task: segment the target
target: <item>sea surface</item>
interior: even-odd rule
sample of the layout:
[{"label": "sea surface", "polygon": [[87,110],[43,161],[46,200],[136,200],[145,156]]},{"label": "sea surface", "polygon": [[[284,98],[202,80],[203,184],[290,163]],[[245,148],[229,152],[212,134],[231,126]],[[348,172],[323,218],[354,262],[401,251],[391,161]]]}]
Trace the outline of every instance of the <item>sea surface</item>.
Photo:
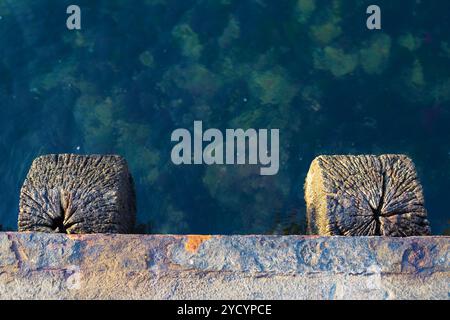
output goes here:
[{"label": "sea surface", "polygon": [[[373,1],[343,0],[302,0],[280,1],[258,0],[152,0],[138,1],[104,0],[50,1],[0,0],[0,223],[4,229],[16,230],[20,189],[32,160],[37,156],[50,153],[119,154],[126,158],[133,174],[137,192],[139,232],[158,233],[249,234],[253,233],[278,234],[303,233],[305,229],[304,181],[311,161],[320,154],[366,154],[405,153],[415,161],[424,192],[433,234],[449,233],[450,149],[450,1],[432,0],[376,1],[382,11],[382,30],[368,30],[366,9]],[[255,166],[175,166],[170,159],[172,131],[177,128],[192,129],[194,120],[202,120],[205,128],[280,128],[280,170],[276,176],[260,176]],[[71,3],[81,7],[81,30],[68,30],[66,9]]]}]

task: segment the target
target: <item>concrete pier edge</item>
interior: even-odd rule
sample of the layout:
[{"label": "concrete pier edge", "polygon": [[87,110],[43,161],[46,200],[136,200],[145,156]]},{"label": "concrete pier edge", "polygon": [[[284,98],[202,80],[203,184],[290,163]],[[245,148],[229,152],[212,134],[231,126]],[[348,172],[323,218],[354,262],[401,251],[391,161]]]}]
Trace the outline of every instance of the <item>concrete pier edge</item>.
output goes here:
[{"label": "concrete pier edge", "polygon": [[399,238],[377,237],[268,236],[261,235],[229,236],[163,235],[109,235],[105,234],[77,235],[5,232],[0,234],[0,299],[446,299],[450,298],[450,272],[449,253],[450,237],[435,236]]}]

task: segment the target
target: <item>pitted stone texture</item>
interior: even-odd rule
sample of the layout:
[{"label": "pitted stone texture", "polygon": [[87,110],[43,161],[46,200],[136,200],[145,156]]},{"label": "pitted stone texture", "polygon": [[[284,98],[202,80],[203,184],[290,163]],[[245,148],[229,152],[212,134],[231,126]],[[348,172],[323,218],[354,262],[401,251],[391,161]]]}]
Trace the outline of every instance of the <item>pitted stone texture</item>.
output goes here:
[{"label": "pitted stone texture", "polygon": [[430,235],[430,228],[424,203],[423,192],[413,162],[405,155],[384,155],[378,156],[364,155],[362,156],[319,156],[312,162],[305,184],[305,197],[307,209],[308,230],[310,234],[327,235],[366,236],[378,235],[391,236],[407,236]]},{"label": "pitted stone texture", "polygon": [[74,234],[87,233],[131,233],[134,227],[136,210],[135,205],[135,196],[133,182],[125,160],[119,156],[110,156],[92,155],[88,156],[66,154],[62,155],[50,155],[39,157],[33,162],[20,193],[20,199],[18,225],[18,231],[31,231]]},{"label": "pitted stone texture", "polygon": [[34,233],[0,233],[0,299],[346,299],[448,299],[450,284],[449,237],[410,237],[406,238],[360,237],[274,236],[183,236],[141,235],[73,235]]}]

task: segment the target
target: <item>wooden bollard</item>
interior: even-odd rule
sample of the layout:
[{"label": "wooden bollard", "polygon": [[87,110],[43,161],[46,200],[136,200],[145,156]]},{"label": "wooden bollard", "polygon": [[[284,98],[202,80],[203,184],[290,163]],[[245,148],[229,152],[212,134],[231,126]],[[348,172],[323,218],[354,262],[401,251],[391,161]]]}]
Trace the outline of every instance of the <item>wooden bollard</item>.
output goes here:
[{"label": "wooden bollard", "polygon": [[20,198],[18,224],[18,231],[29,231],[76,234],[87,233],[131,233],[134,227],[136,211],[134,185],[125,160],[119,156],[110,155],[106,156],[98,155],[85,156],[81,155],[64,154],[42,156],[34,160],[29,171],[20,193]]},{"label": "wooden bollard", "polygon": [[365,236],[381,235],[386,236],[403,236],[430,235],[430,228],[424,203],[423,191],[413,163],[406,155],[383,155],[379,156],[369,155],[354,156],[338,155],[336,156],[319,156],[311,164],[305,183],[305,196],[307,211],[308,230],[310,234],[326,235]]}]

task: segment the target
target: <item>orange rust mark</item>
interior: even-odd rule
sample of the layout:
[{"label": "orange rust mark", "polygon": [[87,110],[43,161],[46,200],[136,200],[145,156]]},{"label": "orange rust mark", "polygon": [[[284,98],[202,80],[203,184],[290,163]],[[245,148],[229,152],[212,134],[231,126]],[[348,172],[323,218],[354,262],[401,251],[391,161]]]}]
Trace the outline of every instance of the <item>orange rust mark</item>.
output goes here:
[{"label": "orange rust mark", "polygon": [[78,240],[82,239],[82,235],[78,234],[68,234],[66,235],[69,239],[74,240]]},{"label": "orange rust mark", "polygon": [[188,235],[185,244],[185,250],[191,253],[196,253],[203,242],[210,239],[211,237],[211,235]]}]

